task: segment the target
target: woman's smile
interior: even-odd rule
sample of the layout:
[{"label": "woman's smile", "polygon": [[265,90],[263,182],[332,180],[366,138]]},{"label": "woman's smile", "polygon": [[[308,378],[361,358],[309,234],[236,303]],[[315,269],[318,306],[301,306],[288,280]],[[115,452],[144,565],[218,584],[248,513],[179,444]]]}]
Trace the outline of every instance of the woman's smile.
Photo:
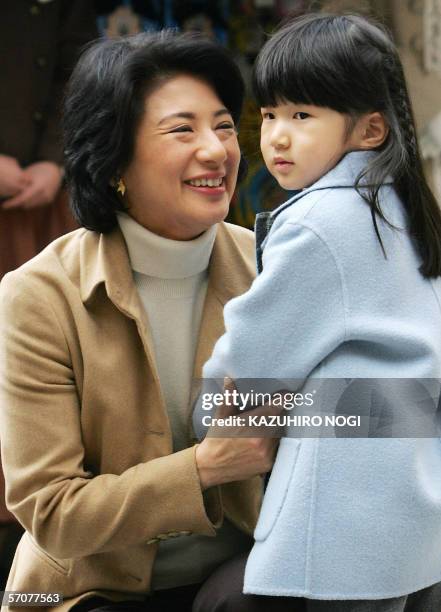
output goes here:
[{"label": "woman's smile", "polygon": [[134,156],[124,175],[124,181],[127,187],[126,199],[129,205],[129,214],[142,225],[157,234],[175,240],[191,240],[225,218],[235,189],[240,158],[240,152],[234,122],[230,113],[209,84],[190,75],[179,75],[164,82],[146,97],[144,114],[137,132]]},{"label": "woman's smile", "polygon": [[226,192],[225,181],[225,176],[214,173],[215,174],[207,174],[203,176],[193,178],[183,183],[194,191],[203,195],[207,195],[212,197],[222,195]]}]

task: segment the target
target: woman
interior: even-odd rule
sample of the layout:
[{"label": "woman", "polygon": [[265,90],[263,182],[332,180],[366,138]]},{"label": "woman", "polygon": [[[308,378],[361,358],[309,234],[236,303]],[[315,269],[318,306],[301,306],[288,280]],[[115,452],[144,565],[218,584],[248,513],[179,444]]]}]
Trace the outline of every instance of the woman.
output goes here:
[{"label": "woman", "polygon": [[273,440],[225,440],[209,438],[195,447],[190,424],[191,384],[223,330],[222,305],[248,288],[254,275],[252,233],[223,223],[235,188],[240,160],[236,131],[243,97],[243,84],[238,70],[224,50],[211,42],[166,32],[97,43],[84,54],[71,79],[65,106],[65,163],[75,216],[83,228],[54,242],[45,251],[3,280],[1,291],[2,366],[1,377],[1,438],[9,507],[26,529],[16,553],[7,588],[14,591],[63,593],[64,603],[58,609],[98,609],[112,599],[111,610],[139,609],[189,609],[200,584],[222,561],[248,549],[260,502],[260,474],[271,468],[275,448]]}]

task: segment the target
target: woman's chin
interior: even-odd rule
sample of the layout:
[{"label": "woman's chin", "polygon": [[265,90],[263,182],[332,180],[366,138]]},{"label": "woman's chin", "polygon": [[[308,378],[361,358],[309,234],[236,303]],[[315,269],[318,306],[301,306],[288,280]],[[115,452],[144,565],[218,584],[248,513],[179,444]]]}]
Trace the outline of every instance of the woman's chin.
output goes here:
[{"label": "woman's chin", "polygon": [[228,200],[224,199],[216,202],[214,201],[209,202],[203,207],[203,211],[201,211],[200,221],[204,223],[207,227],[207,230],[211,226],[222,221],[227,217],[229,210],[230,204]]}]

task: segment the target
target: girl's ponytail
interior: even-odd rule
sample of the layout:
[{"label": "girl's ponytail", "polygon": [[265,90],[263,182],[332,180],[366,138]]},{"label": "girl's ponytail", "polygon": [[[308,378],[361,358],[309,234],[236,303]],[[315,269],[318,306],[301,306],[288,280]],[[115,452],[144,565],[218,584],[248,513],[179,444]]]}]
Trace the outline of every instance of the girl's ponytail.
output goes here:
[{"label": "girl's ponytail", "polygon": [[401,62],[397,58],[392,63],[389,75],[389,88],[399,127],[399,133],[394,136],[400,140],[401,134],[403,156],[400,171],[395,173],[396,178],[395,183],[398,194],[404,203],[408,212],[410,233],[415,239],[423,261],[420,272],[426,277],[434,277],[441,276],[441,215],[439,206],[426,181],[416,135],[415,122]]}]

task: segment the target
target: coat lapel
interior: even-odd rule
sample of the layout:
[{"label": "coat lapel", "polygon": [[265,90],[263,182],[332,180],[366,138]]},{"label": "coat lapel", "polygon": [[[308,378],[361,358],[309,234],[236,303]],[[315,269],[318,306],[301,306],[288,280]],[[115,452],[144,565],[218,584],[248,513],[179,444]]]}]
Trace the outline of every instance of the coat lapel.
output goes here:
[{"label": "coat lapel", "polygon": [[124,239],[120,230],[117,228],[109,234],[86,233],[80,254],[81,262],[81,293],[83,301],[86,305],[92,300],[98,286],[104,284],[107,295],[119,311],[135,321],[156,384],[160,389],[159,377],[153,351],[153,340],[147,316],[134,283],[127,250]]},{"label": "coat lapel", "polygon": [[224,332],[223,308],[228,301],[248,290],[254,277],[254,271],[248,264],[225,223],[220,222],[209,266],[209,278],[207,292],[200,329],[193,374],[193,378],[201,378],[203,365],[211,355],[215,342]]}]

